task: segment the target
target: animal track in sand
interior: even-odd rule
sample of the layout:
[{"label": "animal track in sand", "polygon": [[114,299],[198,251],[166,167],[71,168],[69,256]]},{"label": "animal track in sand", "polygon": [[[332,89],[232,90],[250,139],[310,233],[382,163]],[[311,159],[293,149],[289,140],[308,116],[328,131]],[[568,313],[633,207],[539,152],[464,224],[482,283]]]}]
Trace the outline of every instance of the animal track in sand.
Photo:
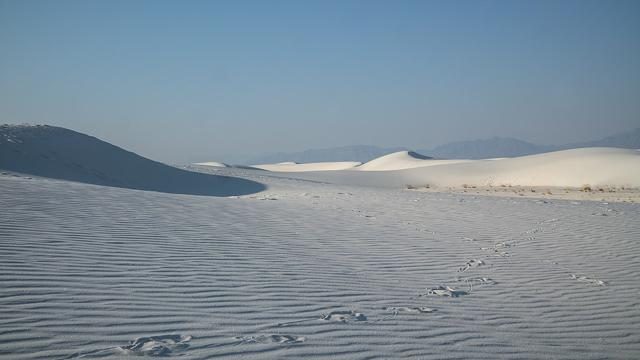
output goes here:
[{"label": "animal track in sand", "polygon": [[456,290],[448,286],[439,286],[432,288],[428,288],[425,295],[430,296],[454,297],[459,297],[464,296],[469,294],[469,292],[460,290]]},{"label": "animal track in sand", "polygon": [[482,260],[476,259],[472,259],[468,261],[463,266],[459,268],[459,272],[464,272],[471,268],[482,266],[487,264]]},{"label": "animal track in sand", "polygon": [[469,292],[473,291],[473,289],[474,285],[482,287],[485,286],[497,285],[497,282],[490,278],[484,277],[468,277],[464,278],[458,277],[455,280],[458,282],[462,282],[468,285],[469,291]]},{"label": "animal track in sand", "polygon": [[158,335],[160,336],[139,337],[135,339],[128,345],[119,347],[120,350],[126,353],[134,355],[166,356],[171,354],[175,351],[183,350],[189,347],[189,342],[192,338],[191,336],[177,335]]},{"label": "animal track in sand", "polygon": [[597,216],[604,216],[617,215],[620,211],[618,210],[606,207],[602,208],[601,208],[595,212],[594,212],[590,215]]},{"label": "animal track in sand", "polygon": [[[367,321],[367,317],[361,313],[349,310],[350,311],[334,311],[327,314],[321,314],[319,320],[335,322],[339,322],[362,321]],[[275,326],[281,327],[311,321],[319,318],[308,318],[304,319],[296,320],[285,322],[279,323]]]},{"label": "animal track in sand", "polygon": [[426,227],[422,224],[418,222],[406,221],[400,221],[399,223],[403,225],[407,225],[411,227],[414,227],[415,231],[420,232],[430,233],[435,236],[436,232]]},{"label": "animal track in sand", "polygon": [[509,241],[505,241],[494,244],[494,247],[497,248],[508,248],[516,246],[516,242],[513,240]]},{"label": "animal track in sand", "polygon": [[480,249],[484,251],[486,251],[492,253],[492,255],[502,257],[509,257],[510,253],[505,250],[504,249],[516,246],[516,245],[515,241],[503,241],[505,242],[501,242],[497,243],[490,247],[481,247]]},{"label": "animal track in sand", "polygon": [[[569,273],[569,277],[574,280],[587,284],[594,286],[607,286],[606,282],[598,279],[582,275],[579,275],[575,273]],[[567,272],[571,271],[570,269],[556,261],[545,259],[547,260],[541,260],[542,263],[547,264],[553,265]]]},{"label": "animal track in sand", "polygon": [[497,282],[490,278],[486,277],[457,277],[455,280],[459,282],[464,282],[469,284],[484,285],[493,285],[497,284]]},{"label": "animal track in sand", "polygon": [[363,314],[358,312],[350,311],[335,311],[328,314],[322,314],[320,319],[326,321],[338,322],[361,321],[366,321],[367,317]]},{"label": "animal track in sand", "polygon": [[432,313],[436,311],[436,309],[434,309],[427,307],[384,307],[383,310],[387,311],[392,312],[394,316],[398,315],[400,313]]},{"label": "animal track in sand", "polygon": [[606,284],[604,281],[580,275],[574,274],[569,274],[570,278],[578,281],[581,282],[596,286],[606,286]]},{"label": "animal track in sand", "polygon": [[[557,218],[551,218],[553,219],[549,219],[541,221],[540,224],[542,224],[558,222],[560,220]],[[536,232],[541,230],[540,229],[536,229],[535,233]]]},{"label": "animal track in sand", "polygon": [[274,334],[269,335],[252,336],[234,337],[242,344],[249,344],[256,343],[265,344],[269,343],[286,344],[295,344],[305,342],[306,338],[301,336],[297,336]]},{"label": "animal track in sand", "polygon": [[352,210],[356,215],[356,216],[370,219],[374,219],[377,218],[373,215],[366,214],[362,211],[357,209],[352,209]]},{"label": "animal track in sand", "polygon": [[481,250],[488,252],[493,256],[504,257],[509,257],[510,255],[507,251],[503,250],[502,251],[502,247],[498,247],[495,245],[491,247],[480,247],[480,251]]}]

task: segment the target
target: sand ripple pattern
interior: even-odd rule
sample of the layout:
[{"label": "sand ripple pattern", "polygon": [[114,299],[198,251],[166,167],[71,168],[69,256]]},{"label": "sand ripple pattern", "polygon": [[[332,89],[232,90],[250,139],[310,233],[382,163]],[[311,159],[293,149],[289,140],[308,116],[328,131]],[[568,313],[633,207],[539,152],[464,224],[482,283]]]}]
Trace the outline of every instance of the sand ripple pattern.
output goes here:
[{"label": "sand ripple pattern", "polygon": [[[603,209],[600,203],[557,201],[542,204],[528,199],[492,198],[339,186],[266,175],[248,170],[224,169],[227,173],[268,184],[270,202],[248,197],[216,198],[148,192],[50,180],[0,176],[0,359],[118,358],[176,356],[182,359],[236,358],[251,359],[383,359],[406,358],[433,359],[564,359],[639,358],[640,350],[640,205],[608,204],[609,216],[591,216]],[[468,293],[459,297],[424,295],[440,286]]]}]

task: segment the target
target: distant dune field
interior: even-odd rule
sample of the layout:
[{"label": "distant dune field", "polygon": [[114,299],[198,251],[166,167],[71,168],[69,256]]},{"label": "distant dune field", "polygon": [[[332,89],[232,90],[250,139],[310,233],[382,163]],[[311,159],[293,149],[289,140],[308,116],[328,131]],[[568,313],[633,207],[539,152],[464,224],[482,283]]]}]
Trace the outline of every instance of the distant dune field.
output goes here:
[{"label": "distant dune field", "polygon": [[[513,158],[478,160],[444,160],[422,159],[404,151],[384,156],[359,166],[348,168],[343,171],[327,172],[320,171],[325,167],[333,166],[334,163],[302,164],[296,166],[308,165],[305,171],[313,170],[317,172],[295,175],[304,178],[345,184],[384,187],[421,187],[426,186],[451,187],[474,186],[535,186],[564,187],[607,186],[635,188],[640,187],[640,151],[636,150],[611,148],[581,148]],[[296,167],[288,167],[286,171],[295,173]],[[274,166],[273,171],[281,171],[278,167]]]}]

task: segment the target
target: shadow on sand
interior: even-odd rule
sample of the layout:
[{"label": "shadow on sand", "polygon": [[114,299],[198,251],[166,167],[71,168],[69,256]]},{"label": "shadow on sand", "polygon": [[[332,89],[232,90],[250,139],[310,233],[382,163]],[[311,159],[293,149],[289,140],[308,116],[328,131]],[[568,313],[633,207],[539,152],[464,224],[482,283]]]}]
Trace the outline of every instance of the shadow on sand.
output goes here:
[{"label": "shadow on sand", "polygon": [[108,186],[178,194],[217,196],[245,195],[262,191],[267,187],[263,184],[245,179],[192,172],[179,169],[145,158],[95,138],[70,130],[53,126],[1,125],[0,130],[0,169],[51,178]]}]

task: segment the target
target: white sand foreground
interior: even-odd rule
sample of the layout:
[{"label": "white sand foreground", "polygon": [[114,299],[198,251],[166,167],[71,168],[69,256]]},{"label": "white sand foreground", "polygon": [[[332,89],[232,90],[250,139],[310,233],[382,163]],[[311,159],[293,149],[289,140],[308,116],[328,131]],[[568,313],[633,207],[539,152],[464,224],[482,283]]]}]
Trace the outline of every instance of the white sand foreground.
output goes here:
[{"label": "white sand foreground", "polygon": [[320,183],[257,170],[227,168],[209,170],[266,184],[265,192],[231,198],[160,193],[6,174],[0,176],[0,355],[4,359],[59,359],[92,358],[129,359],[138,355],[179,357],[183,359],[393,359],[406,358],[429,359],[631,359],[640,356],[640,308],[638,304],[640,265],[640,205],[485,197]]}]

